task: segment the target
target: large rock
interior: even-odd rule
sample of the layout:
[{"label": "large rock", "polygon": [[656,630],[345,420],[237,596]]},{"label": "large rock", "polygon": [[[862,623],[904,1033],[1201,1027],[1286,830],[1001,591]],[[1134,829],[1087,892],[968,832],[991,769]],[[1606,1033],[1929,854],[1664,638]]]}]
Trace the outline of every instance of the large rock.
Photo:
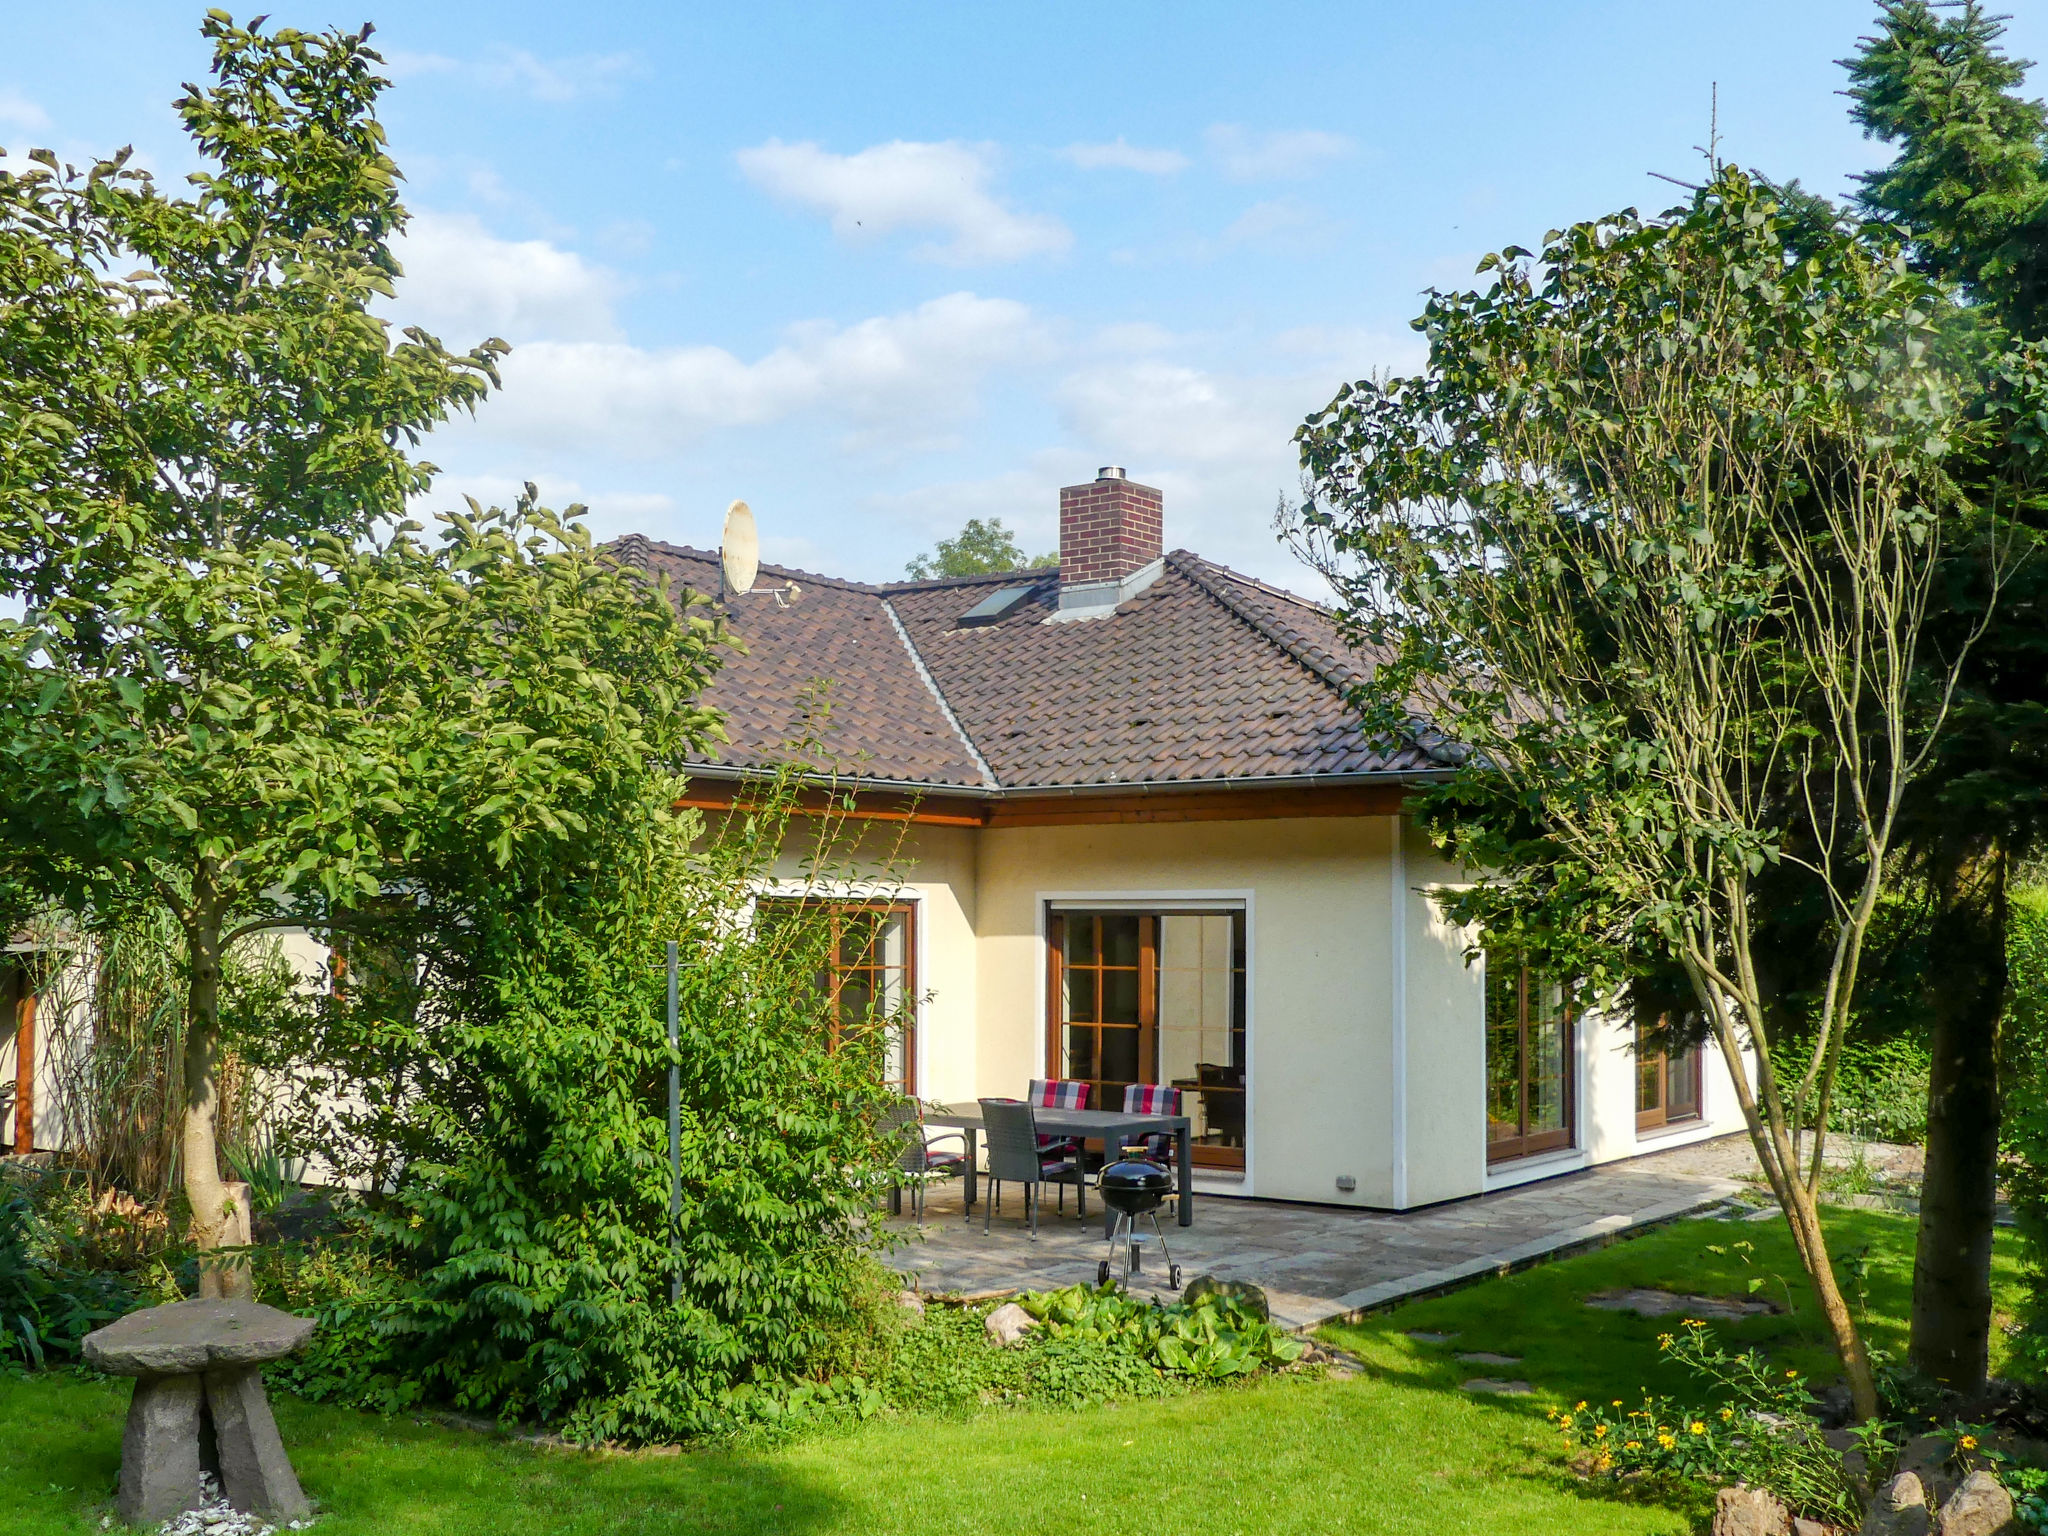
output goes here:
[{"label": "large rock", "polygon": [[1930,1507],[1937,1509],[1954,1489],[1957,1481],[1950,1468],[1953,1446],[1950,1439],[1930,1434],[1909,1437],[1899,1451],[1897,1471],[1914,1473],[1919,1479]]},{"label": "large rock", "polygon": [[263,1388],[261,1370],[254,1365],[207,1372],[205,1379],[206,1402],[213,1418],[223,1494],[235,1510],[287,1520],[301,1519],[312,1513],[283,1446]]},{"label": "large rock", "polygon": [[195,1375],[139,1379],[134,1390],[124,1432],[116,1506],[123,1521],[156,1525],[200,1504],[201,1498],[201,1461],[202,1381]]},{"label": "large rock", "polygon": [[1862,1536],[1931,1536],[1932,1521],[1923,1486],[1918,1475],[1909,1470],[1897,1474],[1880,1490],[1868,1507],[1862,1529]]},{"label": "large rock", "polygon": [[1198,1277],[1187,1285],[1181,1298],[1184,1302],[1192,1304],[1209,1295],[1218,1295],[1248,1307],[1261,1319],[1270,1321],[1270,1307],[1265,1292],[1258,1286],[1246,1281],[1220,1279],[1206,1274]]},{"label": "large rock", "polygon": [[984,1323],[985,1331],[994,1342],[1006,1348],[1014,1344],[1033,1328],[1039,1326],[1039,1320],[1033,1317],[1016,1303],[1012,1302],[999,1307],[989,1314]]},{"label": "large rock", "polygon": [[1721,1489],[1716,1497],[1712,1536],[1789,1536],[1791,1528],[1789,1512],[1777,1498],[1765,1490],[1740,1485]]},{"label": "large rock", "polygon": [[2018,1530],[2014,1500],[1992,1475],[1980,1470],[1970,1473],[1941,1507],[1938,1528],[1942,1536],[2005,1536]]},{"label": "large rock", "polygon": [[250,1301],[200,1299],[180,1302],[132,1313],[86,1336],[82,1351],[87,1364],[107,1374],[133,1377],[198,1374],[214,1368],[254,1365],[285,1357],[297,1349],[315,1332],[316,1322]]}]

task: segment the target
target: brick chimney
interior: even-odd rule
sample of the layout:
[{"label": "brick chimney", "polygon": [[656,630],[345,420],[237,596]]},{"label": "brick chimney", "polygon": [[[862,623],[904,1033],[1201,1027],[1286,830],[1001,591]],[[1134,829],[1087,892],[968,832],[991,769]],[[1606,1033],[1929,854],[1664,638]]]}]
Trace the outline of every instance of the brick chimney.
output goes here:
[{"label": "brick chimney", "polygon": [[1106,466],[1092,482],[1064,487],[1060,491],[1060,576],[1062,609],[1113,607],[1134,590],[1130,579],[1161,558],[1163,550],[1163,495],[1160,490],[1129,480],[1120,466]]}]

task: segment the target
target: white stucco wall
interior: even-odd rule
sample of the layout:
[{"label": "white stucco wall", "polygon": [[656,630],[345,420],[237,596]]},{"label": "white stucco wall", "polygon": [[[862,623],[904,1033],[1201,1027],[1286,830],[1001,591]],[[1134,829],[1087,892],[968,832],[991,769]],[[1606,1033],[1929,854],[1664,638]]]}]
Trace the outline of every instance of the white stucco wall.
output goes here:
[{"label": "white stucco wall", "polygon": [[[1181,900],[1244,908],[1247,915],[1247,1164],[1243,1193],[1373,1207],[1394,1203],[1392,1038],[1393,924],[1392,817],[1362,817],[994,829],[980,833],[978,1092],[1013,1095],[1044,1069],[1046,961],[1043,917],[1049,900],[1110,904]],[[1339,1191],[1339,1176],[1355,1179],[1355,1190]]]}]

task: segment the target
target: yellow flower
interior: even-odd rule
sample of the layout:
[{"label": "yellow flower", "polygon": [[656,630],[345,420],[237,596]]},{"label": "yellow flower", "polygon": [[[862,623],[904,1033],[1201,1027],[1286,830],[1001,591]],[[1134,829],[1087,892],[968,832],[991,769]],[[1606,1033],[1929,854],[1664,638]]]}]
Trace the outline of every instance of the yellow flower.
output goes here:
[{"label": "yellow flower", "polygon": [[1706,1426],[1704,1422],[1696,1420],[1688,1424],[1688,1432],[1696,1436],[1703,1435],[1706,1431]]},{"label": "yellow flower", "polygon": [[1559,1422],[1561,1428],[1568,1430],[1573,1426],[1574,1418],[1571,1414],[1565,1414],[1560,1417]]},{"label": "yellow flower", "polygon": [[1975,1449],[1979,1443],[1976,1436],[1965,1434],[1960,1437],[1958,1441],[1959,1448],[1966,1451]]},{"label": "yellow flower", "polygon": [[1614,1460],[1610,1455],[1602,1454],[1595,1461],[1595,1471],[1603,1473],[1611,1469]]},{"label": "yellow flower", "polygon": [[1612,1406],[1622,1406],[1624,1401],[1620,1399],[1616,1399],[1612,1401]]},{"label": "yellow flower", "polygon": [[1796,1369],[1787,1369],[1784,1374],[1787,1379],[1795,1378],[1798,1374]]},{"label": "yellow flower", "polygon": [[1675,1437],[1668,1433],[1660,1433],[1657,1438],[1659,1446],[1667,1451],[1675,1447]]},{"label": "yellow flower", "polygon": [[1584,1400],[1582,1400],[1575,1405],[1574,1412],[1585,1411],[1589,1404]]},{"label": "yellow flower", "polygon": [[1642,1442],[1633,1439],[1625,1442],[1624,1449],[1629,1450],[1636,1450],[1640,1448]]},{"label": "yellow flower", "polygon": [[1603,1439],[1609,1434],[1609,1426],[1602,1424],[1596,1429],[1594,1438],[1598,1439]]},{"label": "yellow flower", "polygon": [[1733,1418],[1734,1409],[1725,1406],[1719,1410],[1719,1414],[1724,1422]]}]

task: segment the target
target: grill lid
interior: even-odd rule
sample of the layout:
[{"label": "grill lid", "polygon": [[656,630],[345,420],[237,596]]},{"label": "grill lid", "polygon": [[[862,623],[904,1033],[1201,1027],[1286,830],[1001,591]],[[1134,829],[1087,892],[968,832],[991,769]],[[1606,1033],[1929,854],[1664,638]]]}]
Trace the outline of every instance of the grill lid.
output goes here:
[{"label": "grill lid", "polygon": [[1128,1156],[1121,1160],[1104,1166],[1099,1177],[1099,1187],[1106,1196],[1112,1192],[1156,1193],[1164,1195],[1172,1188],[1172,1179],[1168,1170],[1160,1164],[1143,1157]]}]

